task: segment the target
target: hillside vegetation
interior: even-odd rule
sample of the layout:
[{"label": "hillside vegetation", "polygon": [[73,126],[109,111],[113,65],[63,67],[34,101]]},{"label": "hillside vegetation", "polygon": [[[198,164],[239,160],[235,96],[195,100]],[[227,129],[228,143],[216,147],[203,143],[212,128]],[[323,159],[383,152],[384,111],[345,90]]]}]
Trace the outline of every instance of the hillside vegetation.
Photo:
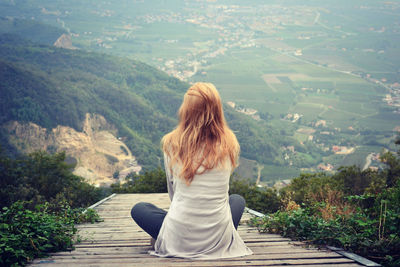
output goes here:
[{"label": "hillside vegetation", "polygon": [[180,101],[180,95],[186,89],[186,85],[140,62],[125,60],[104,55],[78,51],[72,51],[34,44],[9,35],[3,35],[0,39],[0,62],[2,86],[1,91],[1,111],[0,124],[13,120],[25,122],[33,122],[45,128],[53,128],[59,125],[69,126],[81,132],[86,113],[94,113],[103,115],[106,119],[117,127],[119,136],[126,138],[126,143],[135,155],[140,155],[139,160],[146,167],[158,162],[158,144],[161,135],[171,129],[174,123],[172,107],[177,107]]}]

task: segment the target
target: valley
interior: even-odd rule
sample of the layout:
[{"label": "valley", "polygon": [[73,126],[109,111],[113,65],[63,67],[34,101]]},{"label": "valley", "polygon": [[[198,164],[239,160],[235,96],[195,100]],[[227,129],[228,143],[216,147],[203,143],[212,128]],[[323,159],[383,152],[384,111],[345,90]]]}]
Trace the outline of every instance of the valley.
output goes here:
[{"label": "valley", "polygon": [[[296,176],[301,172],[334,171],[340,166],[356,164],[362,168],[369,161],[371,153],[380,154],[383,148],[394,151],[393,139],[399,133],[400,121],[400,47],[399,2],[369,1],[323,1],[313,0],[301,5],[294,1],[198,1],[184,0],[162,1],[110,1],[106,2],[90,1],[83,3],[75,0],[67,2],[42,0],[35,2],[5,1],[0,4],[1,10],[0,15],[18,18],[29,18],[60,27],[71,39],[69,47],[109,54],[142,61],[184,82],[211,81],[217,86],[228,109],[232,108],[242,118],[246,117],[254,131],[247,130],[230,120],[231,127],[235,130],[242,145],[246,171],[240,171],[256,180],[260,172],[260,180],[267,184]],[[269,146],[257,145],[258,139],[267,138]],[[380,167],[380,160],[372,160],[371,167]],[[263,155],[262,149],[269,151]],[[168,114],[175,115],[170,109]]]}]

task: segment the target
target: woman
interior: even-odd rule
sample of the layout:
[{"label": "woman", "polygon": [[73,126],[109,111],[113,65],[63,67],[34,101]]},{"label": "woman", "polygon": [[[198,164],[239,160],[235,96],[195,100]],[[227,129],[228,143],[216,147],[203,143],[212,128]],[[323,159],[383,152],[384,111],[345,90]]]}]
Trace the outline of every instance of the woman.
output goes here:
[{"label": "woman", "polygon": [[209,83],[196,83],[186,91],[183,102],[179,110],[179,124],[174,130],[163,137],[162,142],[169,195],[171,200],[171,204],[168,213],[149,203],[139,203],[132,208],[131,214],[136,223],[156,240],[154,250],[150,254],[162,257],[175,257],[201,259],[210,259],[234,257],[253,254],[246,246],[236,230],[244,209],[245,201],[241,196],[236,195],[228,196],[229,184],[229,177],[237,164],[239,152],[239,145],[234,134],[229,128],[225,121],[220,97],[215,87]]}]

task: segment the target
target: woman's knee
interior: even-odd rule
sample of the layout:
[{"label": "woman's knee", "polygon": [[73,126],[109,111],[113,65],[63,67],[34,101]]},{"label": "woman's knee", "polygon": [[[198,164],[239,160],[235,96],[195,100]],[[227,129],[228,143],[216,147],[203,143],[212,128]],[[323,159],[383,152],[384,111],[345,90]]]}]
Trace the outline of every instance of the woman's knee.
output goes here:
[{"label": "woman's knee", "polygon": [[139,215],[142,214],[145,209],[146,211],[146,207],[147,203],[145,202],[139,202],[132,207],[131,212],[131,216],[136,222],[138,218],[142,216]]},{"label": "woman's knee", "polygon": [[233,194],[229,196],[229,202],[231,203],[235,203],[235,205],[237,205],[245,207],[246,203],[245,199],[240,195],[236,194]]}]

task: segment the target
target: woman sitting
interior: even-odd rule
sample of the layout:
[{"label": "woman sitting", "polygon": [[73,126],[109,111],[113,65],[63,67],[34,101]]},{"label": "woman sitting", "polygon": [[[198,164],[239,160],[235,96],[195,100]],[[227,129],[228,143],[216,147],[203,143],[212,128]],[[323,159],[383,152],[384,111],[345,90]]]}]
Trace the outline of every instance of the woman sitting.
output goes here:
[{"label": "woman sitting", "polygon": [[162,144],[169,196],[172,201],[168,213],[149,203],[138,203],[132,208],[131,215],[137,224],[155,239],[154,251],[150,251],[150,254],[162,257],[175,257],[201,259],[213,259],[243,256],[252,254],[251,250],[246,246],[236,230],[245,206],[245,200],[239,195],[228,195],[230,176],[237,165],[240,147],[234,134],[229,128],[225,120],[220,97],[215,87],[209,83],[196,83],[186,91],[183,102],[179,110],[179,123],[175,129],[163,137]]}]

